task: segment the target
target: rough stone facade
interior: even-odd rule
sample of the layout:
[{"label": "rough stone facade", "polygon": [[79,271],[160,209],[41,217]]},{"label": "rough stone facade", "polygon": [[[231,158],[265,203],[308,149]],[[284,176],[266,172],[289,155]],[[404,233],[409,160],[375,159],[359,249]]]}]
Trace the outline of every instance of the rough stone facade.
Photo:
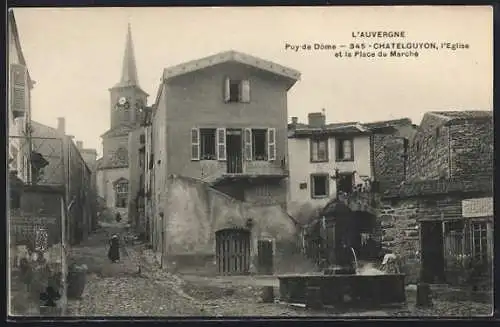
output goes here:
[{"label": "rough stone facade", "polygon": [[[471,116],[473,112],[466,112],[460,113],[452,112],[453,116],[445,112],[441,113],[430,112],[425,114],[418,131],[411,144],[407,181],[419,180],[456,178],[461,179],[473,176],[492,176],[493,142],[493,126],[492,113],[489,117],[481,111],[479,117]],[[461,117],[463,114],[467,119]]]},{"label": "rough stone facade", "polygon": [[493,119],[480,122],[465,122],[449,126],[451,137],[450,141],[451,175],[454,178],[470,178],[470,176],[493,176],[493,157],[494,153],[493,142],[494,135],[493,130]]},{"label": "rough stone facade", "polygon": [[[462,200],[490,196],[492,191],[492,185],[486,178],[473,181],[465,182],[464,181],[452,183],[448,181],[431,180],[404,184],[399,188],[385,195],[380,210],[379,217],[381,221],[383,232],[383,247],[391,252],[398,254],[401,259],[409,281],[415,281],[419,276],[421,255],[425,244],[420,244],[420,231],[422,222],[431,221],[447,224],[453,222],[464,220],[462,209]],[[455,259],[445,255],[444,262],[446,278],[451,278],[451,262]],[[443,244],[443,253],[447,253],[449,249]],[[488,229],[493,228],[488,222]],[[445,232],[442,237],[448,237]]]},{"label": "rough stone facade", "polygon": [[[399,120],[365,124],[374,131],[371,139],[372,163],[374,179],[380,183],[380,192],[397,186],[406,179],[409,159],[410,144],[416,132],[416,128],[412,123],[410,119],[403,119]],[[388,127],[392,128],[383,132],[381,130]]]}]

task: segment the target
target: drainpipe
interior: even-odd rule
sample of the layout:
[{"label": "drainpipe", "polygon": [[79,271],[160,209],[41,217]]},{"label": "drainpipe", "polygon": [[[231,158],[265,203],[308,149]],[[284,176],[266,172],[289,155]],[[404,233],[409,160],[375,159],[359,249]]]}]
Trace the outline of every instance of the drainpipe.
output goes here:
[{"label": "drainpipe", "polygon": [[448,178],[452,178],[452,166],[451,149],[451,129],[452,128],[448,127],[448,170],[449,168]]},{"label": "drainpipe", "polygon": [[161,232],[161,258],[160,267],[163,269],[165,265],[165,257],[164,259],[165,253],[165,232],[164,213],[162,212],[159,213],[160,217],[161,221],[160,220]]}]

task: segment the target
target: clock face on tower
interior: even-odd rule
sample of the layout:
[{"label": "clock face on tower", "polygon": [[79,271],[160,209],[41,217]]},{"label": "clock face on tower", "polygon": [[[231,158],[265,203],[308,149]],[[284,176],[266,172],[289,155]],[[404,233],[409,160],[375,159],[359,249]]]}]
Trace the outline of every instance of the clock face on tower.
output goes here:
[{"label": "clock face on tower", "polygon": [[125,109],[129,109],[130,105],[127,98],[123,97],[120,97],[116,106],[115,105],[116,110]]}]

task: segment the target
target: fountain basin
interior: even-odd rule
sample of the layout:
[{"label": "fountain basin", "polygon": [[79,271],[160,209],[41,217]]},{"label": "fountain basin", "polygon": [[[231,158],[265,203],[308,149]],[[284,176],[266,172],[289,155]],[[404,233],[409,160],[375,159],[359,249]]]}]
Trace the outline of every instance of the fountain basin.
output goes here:
[{"label": "fountain basin", "polygon": [[290,303],[307,303],[308,292],[312,289],[316,289],[317,294],[320,298],[319,300],[323,305],[327,305],[339,307],[353,307],[376,308],[398,304],[402,304],[406,302],[404,274],[357,275],[353,274],[350,275],[294,275],[278,276],[279,282],[280,296],[283,301]]}]

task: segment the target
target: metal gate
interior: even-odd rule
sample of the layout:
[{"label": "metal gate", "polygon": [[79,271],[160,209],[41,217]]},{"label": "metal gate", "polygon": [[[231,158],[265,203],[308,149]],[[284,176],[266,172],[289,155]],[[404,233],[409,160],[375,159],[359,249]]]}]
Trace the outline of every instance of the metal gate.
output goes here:
[{"label": "metal gate", "polygon": [[242,275],[248,273],[250,265],[250,233],[248,230],[240,229],[225,229],[216,232],[216,255],[219,274],[228,275]]}]

